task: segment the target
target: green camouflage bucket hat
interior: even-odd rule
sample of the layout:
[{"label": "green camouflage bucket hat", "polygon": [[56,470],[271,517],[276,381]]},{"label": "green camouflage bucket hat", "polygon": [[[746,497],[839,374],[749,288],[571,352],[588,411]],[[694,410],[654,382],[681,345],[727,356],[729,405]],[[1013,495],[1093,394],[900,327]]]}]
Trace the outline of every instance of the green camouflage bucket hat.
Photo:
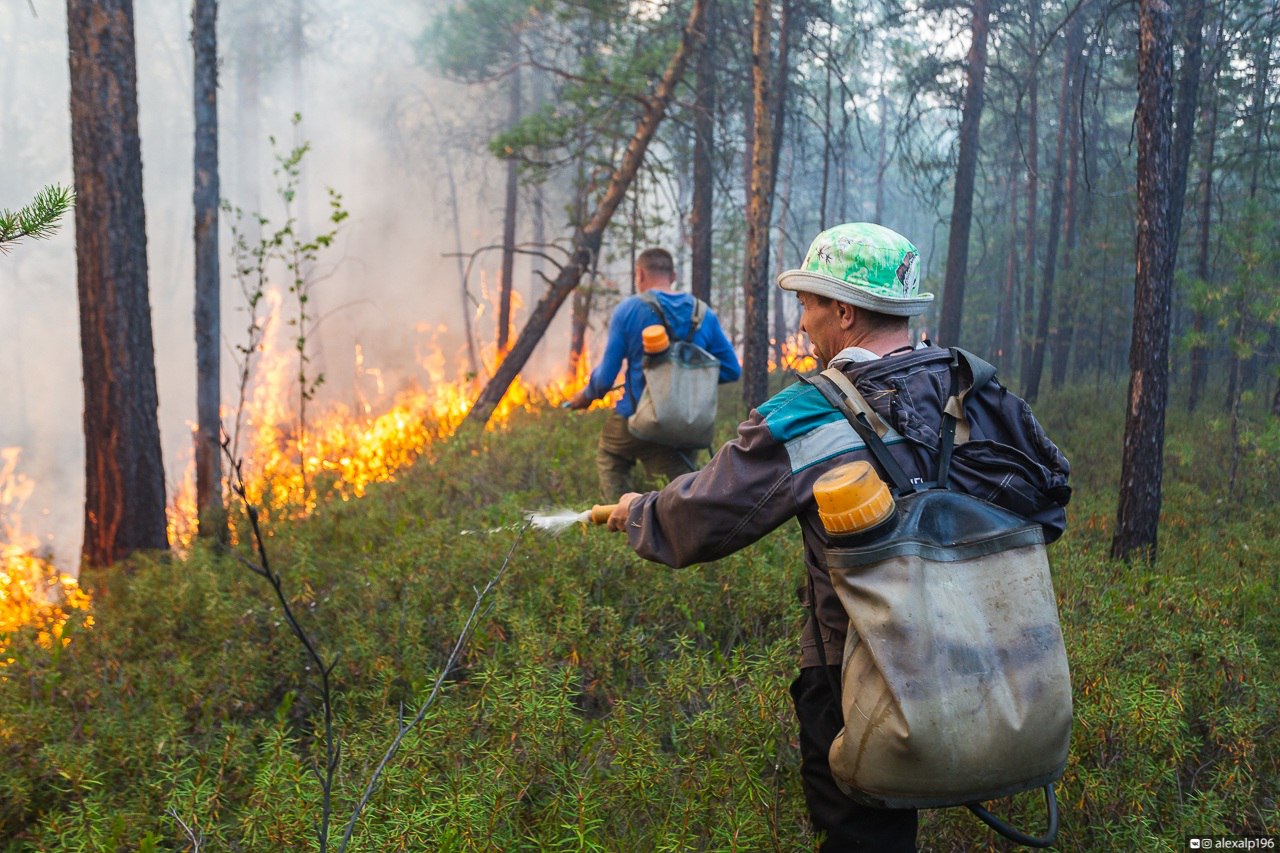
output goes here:
[{"label": "green camouflage bucket hat", "polygon": [[830,228],[817,236],[809,248],[801,269],[784,272],[778,278],[779,286],[786,290],[810,292],[879,313],[897,316],[911,316],[923,313],[935,297],[931,293],[919,293],[920,253],[912,243],[894,231],[874,223],[847,223]]}]

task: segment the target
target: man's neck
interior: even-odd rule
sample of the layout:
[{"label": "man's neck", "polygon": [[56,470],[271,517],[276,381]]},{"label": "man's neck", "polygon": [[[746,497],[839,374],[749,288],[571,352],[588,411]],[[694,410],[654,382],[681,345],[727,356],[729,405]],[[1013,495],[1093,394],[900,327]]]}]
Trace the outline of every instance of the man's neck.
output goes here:
[{"label": "man's neck", "polygon": [[911,346],[909,331],[892,331],[887,333],[871,331],[851,334],[842,348],[856,347],[870,352],[879,357],[898,349]]}]

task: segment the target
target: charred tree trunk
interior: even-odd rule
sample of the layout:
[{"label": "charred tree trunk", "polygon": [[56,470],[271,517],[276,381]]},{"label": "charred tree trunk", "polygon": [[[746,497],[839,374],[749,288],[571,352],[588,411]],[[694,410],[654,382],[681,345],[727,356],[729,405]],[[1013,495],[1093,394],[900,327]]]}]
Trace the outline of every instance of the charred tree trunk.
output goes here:
[{"label": "charred tree trunk", "polygon": [[220,286],[218,236],[219,184],[217,98],[217,47],[216,32],[217,0],[195,0],[193,14],[195,151],[194,152],[195,329],[197,372],[197,427],[195,433],[196,499],[199,535],[210,536],[226,530],[222,499],[220,453]]},{"label": "charred tree trunk", "polygon": [[714,1],[708,0],[708,9],[701,36],[703,40],[696,62],[695,83],[693,176],[692,206],[690,220],[692,250],[691,265],[691,291],[694,296],[709,304],[711,300],[713,233],[714,170],[713,161],[715,120],[714,19],[715,10]]},{"label": "charred tree trunk", "polygon": [[86,443],[86,490],[83,558],[86,566],[103,567],[141,548],[167,549],[164,476],[157,418],[157,399],[147,273],[145,220],[137,111],[134,18],[131,0],[67,0],[76,230],[77,274],[85,404],[83,419]]},{"label": "charred tree trunk", "polygon": [[466,422],[478,426],[485,424],[516,376],[525,364],[566,298],[576,287],[582,276],[591,266],[599,250],[604,231],[639,169],[649,143],[665,115],[675,87],[694,48],[704,13],[704,0],[695,0],[681,40],[653,94],[644,98],[644,107],[632,137],[596,209],[577,234],[569,261],[564,265],[547,291],[535,306],[528,321],[493,377],[481,392],[466,418]]},{"label": "charred tree trunk", "polygon": [[1037,399],[1050,335],[1050,326],[1055,296],[1056,261],[1066,186],[1069,128],[1074,98],[1074,82],[1076,65],[1080,58],[1084,37],[1082,16],[1077,12],[1068,24],[1065,50],[1066,54],[1061,81],[1054,172],[1051,192],[1047,241],[1043,279],[1034,334],[1031,340],[1032,353],[1028,372],[1022,377],[1026,401],[1033,402]]},{"label": "charred tree trunk", "polygon": [[[768,286],[769,232],[772,215],[775,158],[770,74],[772,6],[771,0],[754,0],[751,61],[752,67],[752,109],[753,125],[747,218],[746,257],[743,291],[745,309],[742,382],[744,401],[748,408],[756,407],[768,398]],[[779,43],[785,43],[786,35],[782,32]],[[784,20],[787,0],[783,0]]]},{"label": "charred tree trunk", "polygon": [[1137,127],[1138,162],[1137,177],[1138,203],[1134,318],[1130,352],[1130,378],[1117,520],[1111,555],[1126,560],[1137,554],[1149,561],[1155,561],[1161,496],[1165,409],[1167,396],[1170,295],[1172,284],[1173,236],[1169,230],[1171,184],[1172,102],[1172,12],[1166,0],[1140,0]]},{"label": "charred tree trunk", "polygon": [[[503,246],[497,339],[497,349],[500,357],[507,349],[511,319],[511,305],[514,269],[516,220],[518,196],[518,176],[517,161],[513,153],[507,159],[506,193],[504,213]],[[508,129],[514,128],[521,118],[521,92],[520,69],[516,66],[510,77]]]},{"label": "charred tree trunk", "polygon": [[979,144],[980,119],[983,105],[990,9],[989,0],[974,0],[971,27],[972,39],[967,58],[966,87],[959,136],[958,162],[938,339],[941,344],[949,346],[959,345],[964,295],[975,176]]}]

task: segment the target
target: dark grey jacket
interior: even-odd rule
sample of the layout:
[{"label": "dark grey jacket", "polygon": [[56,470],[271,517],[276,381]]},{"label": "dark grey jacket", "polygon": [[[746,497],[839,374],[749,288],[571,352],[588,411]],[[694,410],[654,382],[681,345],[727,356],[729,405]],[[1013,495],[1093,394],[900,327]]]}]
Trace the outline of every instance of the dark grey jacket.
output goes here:
[{"label": "dark grey jacket", "polygon": [[[817,478],[836,465],[871,456],[846,419],[811,385],[796,382],[750,413],[735,439],[725,444],[702,470],[678,477],[662,490],[645,495],[631,505],[627,531],[630,544],[640,556],[675,567],[719,559],[749,545],[794,517],[803,530],[805,564],[812,582],[827,662],[840,663],[848,620],[828,581],[824,550],[829,540],[819,520],[811,489]],[[1043,525],[1047,542],[1056,539],[1064,529],[1070,464],[1037,422],[1027,403],[993,380],[967,396],[965,410],[970,429],[968,441],[955,447],[950,486],[1004,507]],[[905,354],[839,366],[892,429],[884,440],[909,477],[935,479],[942,410],[951,388],[951,352],[930,346]],[[801,644],[801,666],[820,665],[812,625],[806,625]]]}]

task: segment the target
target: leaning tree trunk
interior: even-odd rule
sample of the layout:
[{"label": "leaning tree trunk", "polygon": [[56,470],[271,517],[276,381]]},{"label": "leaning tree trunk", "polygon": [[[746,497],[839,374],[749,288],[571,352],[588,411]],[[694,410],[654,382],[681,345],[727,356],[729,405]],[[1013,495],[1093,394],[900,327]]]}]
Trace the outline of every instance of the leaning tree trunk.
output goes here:
[{"label": "leaning tree trunk", "polygon": [[1117,521],[1111,551],[1113,557],[1127,559],[1136,554],[1155,561],[1162,480],[1164,417],[1167,395],[1170,300],[1174,235],[1169,232],[1169,200],[1171,192],[1172,93],[1172,13],[1166,0],[1139,0],[1140,27],[1136,129],[1138,152],[1137,181],[1137,238],[1134,317],[1130,353],[1130,378]]},{"label": "leaning tree trunk", "polygon": [[[506,349],[509,337],[514,268],[516,220],[518,193],[518,174],[517,161],[513,152],[507,159],[506,193],[504,213],[503,246],[497,338],[497,350],[500,357]],[[520,72],[518,64],[511,74],[508,129],[514,128],[521,118],[521,95]]]},{"label": "leaning tree trunk", "polygon": [[487,384],[466,416],[466,422],[478,426],[487,422],[516,376],[525,364],[568,295],[575,289],[582,276],[591,266],[599,250],[604,232],[642,163],[647,147],[665,115],[675,87],[696,44],[696,38],[704,13],[704,0],[695,0],[679,44],[653,94],[642,98],[644,107],[633,134],[596,209],[578,232],[568,261],[534,308],[528,321],[492,378]]},{"label": "leaning tree trunk", "polygon": [[959,137],[958,161],[938,339],[943,345],[959,345],[975,178],[979,144],[979,128],[983,104],[990,9],[989,0],[974,0],[971,25],[972,39],[967,59],[967,79]]},{"label": "leaning tree trunk", "polygon": [[217,0],[195,0],[193,14],[195,144],[194,150],[195,329],[197,373],[197,427],[195,433],[196,501],[199,535],[212,537],[225,529],[222,498],[220,452],[220,285],[218,239],[219,179],[217,101],[217,45],[216,34]]},{"label": "leaning tree trunk", "polygon": [[85,404],[83,418],[86,446],[86,490],[83,558],[86,566],[105,566],[140,548],[167,548],[165,486],[157,417],[157,399],[147,273],[145,222],[136,91],[136,62],[132,0],[68,0],[67,11],[76,232],[77,274]]}]

